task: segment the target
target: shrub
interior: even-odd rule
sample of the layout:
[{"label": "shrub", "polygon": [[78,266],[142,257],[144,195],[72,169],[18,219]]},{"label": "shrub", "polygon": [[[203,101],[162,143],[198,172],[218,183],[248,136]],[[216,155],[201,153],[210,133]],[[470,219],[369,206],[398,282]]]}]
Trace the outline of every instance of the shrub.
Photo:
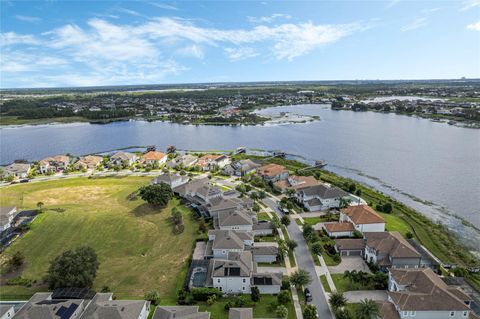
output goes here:
[{"label": "shrub", "polygon": [[275,314],[276,312],[277,317],[282,319],[287,318],[288,314],[288,309],[283,305],[279,305],[276,309]]},{"label": "shrub", "polygon": [[412,239],[414,236],[412,232],[411,231],[407,231],[406,236],[407,239]]},{"label": "shrub", "polygon": [[259,287],[254,286],[252,287],[251,288],[251,299],[253,302],[257,302],[260,301],[260,292],[258,288]]},{"label": "shrub", "polygon": [[288,290],[282,290],[277,296],[277,302],[282,305],[290,303],[291,299],[290,294]]},{"label": "shrub", "polygon": [[160,302],[160,296],[158,292],[159,291],[154,290],[145,294],[144,299],[151,302],[154,305],[158,305]]},{"label": "shrub", "polygon": [[207,304],[210,306],[214,304],[216,302],[217,298],[217,296],[216,295],[213,295],[209,296],[207,300]]},{"label": "shrub", "polygon": [[191,293],[192,297],[197,301],[207,301],[207,300],[210,296],[215,295],[216,297],[220,297],[221,293],[215,288],[192,288]]},{"label": "shrub", "polygon": [[19,277],[10,278],[12,279],[7,280],[6,284],[9,285],[17,285],[22,286],[29,287],[32,285],[33,281],[32,279],[25,278],[21,276],[17,276]]}]

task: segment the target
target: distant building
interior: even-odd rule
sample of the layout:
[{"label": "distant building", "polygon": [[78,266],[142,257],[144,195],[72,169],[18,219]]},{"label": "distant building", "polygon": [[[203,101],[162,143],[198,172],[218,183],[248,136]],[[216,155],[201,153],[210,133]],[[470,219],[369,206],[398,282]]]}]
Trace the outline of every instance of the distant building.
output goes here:
[{"label": "distant building", "polygon": [[341,189],[340,188],[323,183],[312,186],[305,187],[297,189],[296,194],[296,198],[298,202],[303,204],[309,211],[319,211],[334,208],[340,207],[341,201],[343,199],[349,199],[349,194]]},{"label": "distant building", "polygon": [[123,165],[125,163],[129,166],[136,162],[137,158],[136,154],[120,151],[113,154],[110,158],[110,163],[114,165],[119,166]]},{"label": "distant building", "polygon": [[70,157],[66,155],[56,155],[58,156],[44,158],[40,161],[39,162],[39,169],[42,174],[50,172],[56,172],[63,171],[67,168],[70,163]]},{"label": "distant building", "polygon": [[81,157],[80,158],[73,166],[77,169],[94,169],[98,167],[102,163],[103,159],[104,158],[100,156],[89,155]]},{"label": "distant building", "polygon": [[289,172],[288,171],[284,166],[271,163],[273,164],[268,164],[261,167],[257,169],[257,175],[258,175],[263,178],[264,181],[273,183],[281,180],[285,180],[289,176]]},{"label": "distant building", "polygon": [[14,178],[21,178],[19,179],[27,178],[31,168],[31,164],[21,163],[13,163],[3,168],[3,177],[14,176]]},{"label": "distant building", "polygon": [[140,159],[140,163],[143,165],[157,165],[159,166],[165,164],[168,158],[167,154],[161,152],[153,151],[149,151],[141,156]]}]

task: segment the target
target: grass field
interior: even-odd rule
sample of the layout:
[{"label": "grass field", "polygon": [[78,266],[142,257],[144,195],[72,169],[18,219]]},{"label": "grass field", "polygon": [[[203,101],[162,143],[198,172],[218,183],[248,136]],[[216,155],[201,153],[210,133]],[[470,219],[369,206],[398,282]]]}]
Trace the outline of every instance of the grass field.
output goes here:
[{"label": "grass field", "polygon": [[331,290],[325,275],[321,275],[320,277],[320,281],[325,291],[325,292],[330,293],[331,293]]},{"label": "grass field", "polygon": [[[261,298],[259,302],[246,305],[245,307],[253,307],[253,318],[277,318],[275,311],[275,308],[271,309],[270,305],[277,301],[276,296],[272,295],[261,295]],[[230,300],[234,300],[234,298],[222,298],[209,307],[206,303],[199,303],[200,311],[207,311],[211,312],[211,318],[218,319],[228,319],[228,311],[224,309],[226,303]],[[287,319],[296,319],[295,312],[292,301],[288,305],[284,305],[288,308],[288,314]],[[250,304],[249,296],[246,297]]]},{"label": "grass field", "polygon": [[[173,234],[169,218],[171,209],[179,204],[178,200],[173,199],[165,209],[154,209],[140,199],[128,200],[127,196],[149,182],[150,178],[140,177],[94,179],[80,178],[9,186],[0,190],[0,205],[17,205],[18,209],[34,209],[37,202],[42,201],[45,205],[46,212],[37,217],[24,237],[17,240],[3,255],[10,255],[17,250],[24,253],[26,266],[21,276],[41,281],[51,260],[65,250],[87,244],[95,249],[99,257],[100,265],[93,287],[98,289],[106,285],[120,297],[139,298],[147,291],[157,289],[164,299],[175,299],[176,289],[181,285],[186,272],[186,262],[192,251],[193,243],[198,235],[198,229],[187,208],[180,206],[184,215],[185,231],[177,236]],[[37,288],[29,288],[14,286],[1,286],[1,295],[33,293]],[[57,212],[50,209],[63,208],[65,212]]]}]

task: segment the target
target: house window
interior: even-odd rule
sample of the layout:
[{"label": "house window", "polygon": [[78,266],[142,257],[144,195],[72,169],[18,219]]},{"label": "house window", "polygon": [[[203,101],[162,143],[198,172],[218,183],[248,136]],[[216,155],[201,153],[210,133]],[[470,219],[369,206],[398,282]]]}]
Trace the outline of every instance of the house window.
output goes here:
[{"label": "house window", "polygon": [[222,291],[223,291],[222,287],[220,285],[219,290]]},{"label": "house window", "polygon": [[416,315],[416,311],[410,311],[410,316],[413,317]]},{"label": "house window", "polygon": [[242,290],[245,290],[245,287],[243,285]]},{"label": "house window", "polygon": [[450,317],[454,317],[455,315],[455,311],[451,311],[450,313]]},{"label": "house window", "polygon": [[408,316],[408,311],[403,311],[403,315],[401,316],[406,317]]},{"label": "house window", "polygon": [[221,280],[219,279],[217,279],[217,283],[220,283]]},{"label": "house window", "polygon": [[467,317],[468,315],[468,311],[464,311],[463,313],[463,317]]},{"label": "house window", "polygon": [[246,279],[243,279],[243,283],[246,283]]}]

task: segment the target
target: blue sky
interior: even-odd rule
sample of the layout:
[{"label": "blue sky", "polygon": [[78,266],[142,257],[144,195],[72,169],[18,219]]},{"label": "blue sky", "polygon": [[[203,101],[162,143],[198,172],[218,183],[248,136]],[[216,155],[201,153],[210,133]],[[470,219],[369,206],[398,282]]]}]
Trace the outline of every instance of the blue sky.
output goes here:
[{"label": "blue sky", "polygon": [[385,1],[161,1],[157,0],[137,1],[1,1],[1,35],[0,84],[1,88],[16,87],[48,87],[211,82],[300,80],[411,79],[457,78],[480,78],[480,0],[432,1],[391,0]]}]

